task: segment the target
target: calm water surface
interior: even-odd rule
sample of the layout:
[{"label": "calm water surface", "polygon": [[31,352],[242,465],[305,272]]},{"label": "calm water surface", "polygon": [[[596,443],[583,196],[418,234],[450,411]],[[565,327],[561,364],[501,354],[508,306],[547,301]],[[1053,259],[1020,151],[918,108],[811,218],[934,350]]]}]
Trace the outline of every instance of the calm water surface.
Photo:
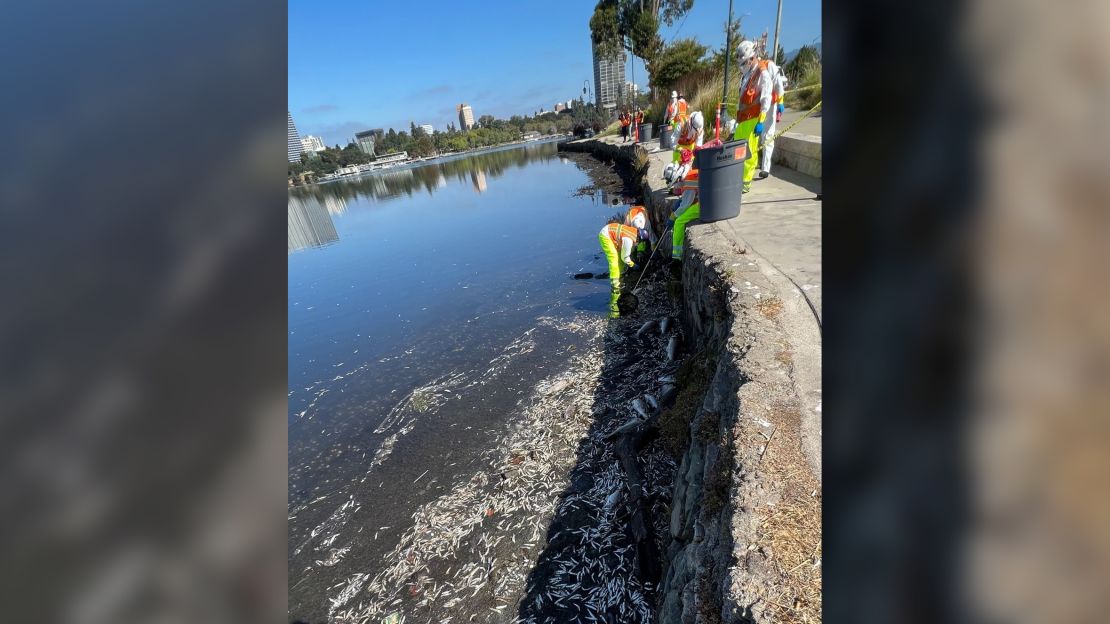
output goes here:
[{"label": "calm water surface", "polygon": [[596,234],[614,209],[601,191],[575,197],[575,191],[591,182],[577,164],[558,154],[554,142],[508,148],[294,190],[289,192],[289,397],[290,617],[314,621],[327,616],[327,589],[356,573],[373,573],[421,503],[438,496],[482,460],[482,452],[496,442],[537,380],[564,367],[580,340],[574,333],[555,329],[564,320],[606,314],[608,280],[572,280],[577,271],[604,271]]}]

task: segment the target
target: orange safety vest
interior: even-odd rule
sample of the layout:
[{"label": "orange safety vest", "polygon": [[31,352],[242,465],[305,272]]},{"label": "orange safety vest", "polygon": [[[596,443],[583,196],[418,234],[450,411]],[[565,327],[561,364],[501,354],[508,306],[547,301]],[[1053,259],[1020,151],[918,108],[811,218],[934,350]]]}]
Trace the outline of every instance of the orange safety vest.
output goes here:
[{"label": "orange safety vest", "polygon": [[742,85],[739,96],[739,102],[738,123],[740,123],[758,117],[761,111],[761,105],[759,99],[759,80],[763,71],[767,70],[767,60],[762,60],[757,63],[757,67],[752,72],[746,85]]},{"label": "orange safety vest", "polygon": [[625,237],[630,238],[634,244],[638,239],[638,231],[636,228],[614,223],[608,225],[606,229],[609,237],[617,249],[621,248],[620,238]]},{"label": "orange safety vest", "polygon": [[626,217],[626,224],[631,224],[634,217],[640,214],[644,215],[646,221],[650,222],[645,207],[637,205],[631,207]]},{"label": "orange safety vest", "polygon": [[693,169],[684,177],[683,181],[684,183],[679,187],[680,191],[693,190],[697,191],[699,189],[698,184],[699,174],[697,169]]},{"label": "orange safety vest", "polygon": [[687,120],[688,112],[688,104],[683,98],[678,101],[678,110],[676,118],[679,121],[683,123]]},{"label": "orange safety vest", "polygon": [[620,117],[620,121],[621,125],[627,127],[630,123],[628,116],[622,113]]},{"label": "orange safety vest", "polygon": [[683,145],[695,144],[697,137],[697,132],[693,127],[691,123],[688,121],[684,122],[677,140],[678,144]]},{"label": "orange safety vest", "polygon": [[643,112],[639,110],[636,114],[636,123],[640,125],[643,121]]},{"label": "orange safety vest", "polygon": [[675,106],[676,108],[676,103],[672,102],[668,104],[666,111],[666,118],[671,120],[674,116],[676,111]]}]

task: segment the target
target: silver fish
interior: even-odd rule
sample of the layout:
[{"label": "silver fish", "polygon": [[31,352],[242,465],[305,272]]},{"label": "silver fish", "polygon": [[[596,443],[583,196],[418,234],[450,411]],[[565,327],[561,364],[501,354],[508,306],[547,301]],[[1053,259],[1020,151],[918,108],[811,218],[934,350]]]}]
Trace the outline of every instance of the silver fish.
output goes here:
[{"label": "silver fish", "polygon": [[667,316],[660,320],[660,331],[664,336],[667,332],[672,320],[671,317]]},{"label": "silver fish", "polygon": [[650,332],[655,325],[657,321],[653,320],[649,320],[642,325],[637,332],[636,335],[637,338],[642,338],[649,332]]},{"label": "silver fish", "polygon": [[666,384],[673,384],[676,382],[676,378],[673,374],[669,374],[663,376],[658,379],[659,382]]},{"label": "silver fish", "polygon": [[638,398],[632,401],[632,407],[641,417],[646,418],[648,417],[648,413],[646,409],[642,400]]},{"label": "silver fish", "polygon": [[662,387],[661,394],[661,399],[664,404],[668,404],[677,394],[677,387],[672,384],[667,384]]},{"label": "silver fish", "polygon": [[676,357],[678,352],[679,344],[678,336],[672,336],[668,342],[666,348],[666,352],[668,361],[674,361]]},{"label": "silver fish", "polygon": [[616,504],[618,500],[620,492],[620,488],[616,488],[607,498],[604,505],[604,512],[607,513],[611,511]]},{"label": "silver fish", "polygon": [[644,394],[644,400],[650,405],[653,410],[658,410],[659,406],[657,399],[653,395],[649,394]]}]

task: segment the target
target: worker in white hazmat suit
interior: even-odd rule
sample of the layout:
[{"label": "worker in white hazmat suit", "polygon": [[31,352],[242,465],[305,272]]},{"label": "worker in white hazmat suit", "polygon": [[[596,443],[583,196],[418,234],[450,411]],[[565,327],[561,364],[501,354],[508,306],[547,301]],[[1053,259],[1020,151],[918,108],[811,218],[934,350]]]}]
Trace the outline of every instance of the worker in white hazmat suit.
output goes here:
[{"label": "worker in white hazmat suit", "polygon": [[767,67],[767,61],[758,59],[754,42],[745,40],[739,44],[738,53],[743,74],[741,79],[738,102],[731,102],[726,105],[729,116],[737,121],[734,134],[735,140],[746,139],[748,153],[743,166],[743,180],[742,193],[748,193],[758,165],[756,159],[768,116],[772,113],[772,79]]},{"label": "worker in white hazmat suit", "polygon": [[777,122],[784,108],[785,77],[781,68],[771,60],[767,60],[767,70],[771,75],[773,112],[768,116],[768,120],[765,125],[764,132],[760,140],[761,145],[760,170],[758,174],[758,179],[763,179],[769,176],[772,162],[772,155]]}]

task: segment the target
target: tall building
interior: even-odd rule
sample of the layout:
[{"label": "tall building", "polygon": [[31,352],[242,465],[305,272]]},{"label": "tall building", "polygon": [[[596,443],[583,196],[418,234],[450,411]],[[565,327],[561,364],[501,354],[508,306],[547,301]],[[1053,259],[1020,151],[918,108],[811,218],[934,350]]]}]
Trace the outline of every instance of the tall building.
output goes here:
[{"label": "tall building", "polygon": [[287,143],[288,160],[290,163],[299,162],[303,151],[302,143],[290,112],[287,110],[288,120]]},{"label": "tall building", "polygon": [[434,134],[434,127],[430,124],[423,124],[418,127],[424,132],[424,134],[430,137]]},{"label": "tall building", "polygon": [[623,100],[621,91],[625,82],[625,66],[626,56],[623,50],[616,56],[601,58],[595,46],[593,53],[594,82],[596,97],[596,103],[600,108],[613,109]]},{"label": "tall building", "polygon": [[460,130],[468,130],[474,127],[474,115],[471,107],[465,103],[461,103],[457,108],[460,124]]},{"label": "tall building", "polygon": [[360,132],[355,134],[355,142],[360,151],[372,157],[376,155],[375,150],[376,136],[380,135],[380,130],[375,129]]},{"label": "tall building", "polygon": [[325,147],[321,138],[311,135],[307,135],[300,140],[304,151],[313,153],[321,151],[325,149]]}]

